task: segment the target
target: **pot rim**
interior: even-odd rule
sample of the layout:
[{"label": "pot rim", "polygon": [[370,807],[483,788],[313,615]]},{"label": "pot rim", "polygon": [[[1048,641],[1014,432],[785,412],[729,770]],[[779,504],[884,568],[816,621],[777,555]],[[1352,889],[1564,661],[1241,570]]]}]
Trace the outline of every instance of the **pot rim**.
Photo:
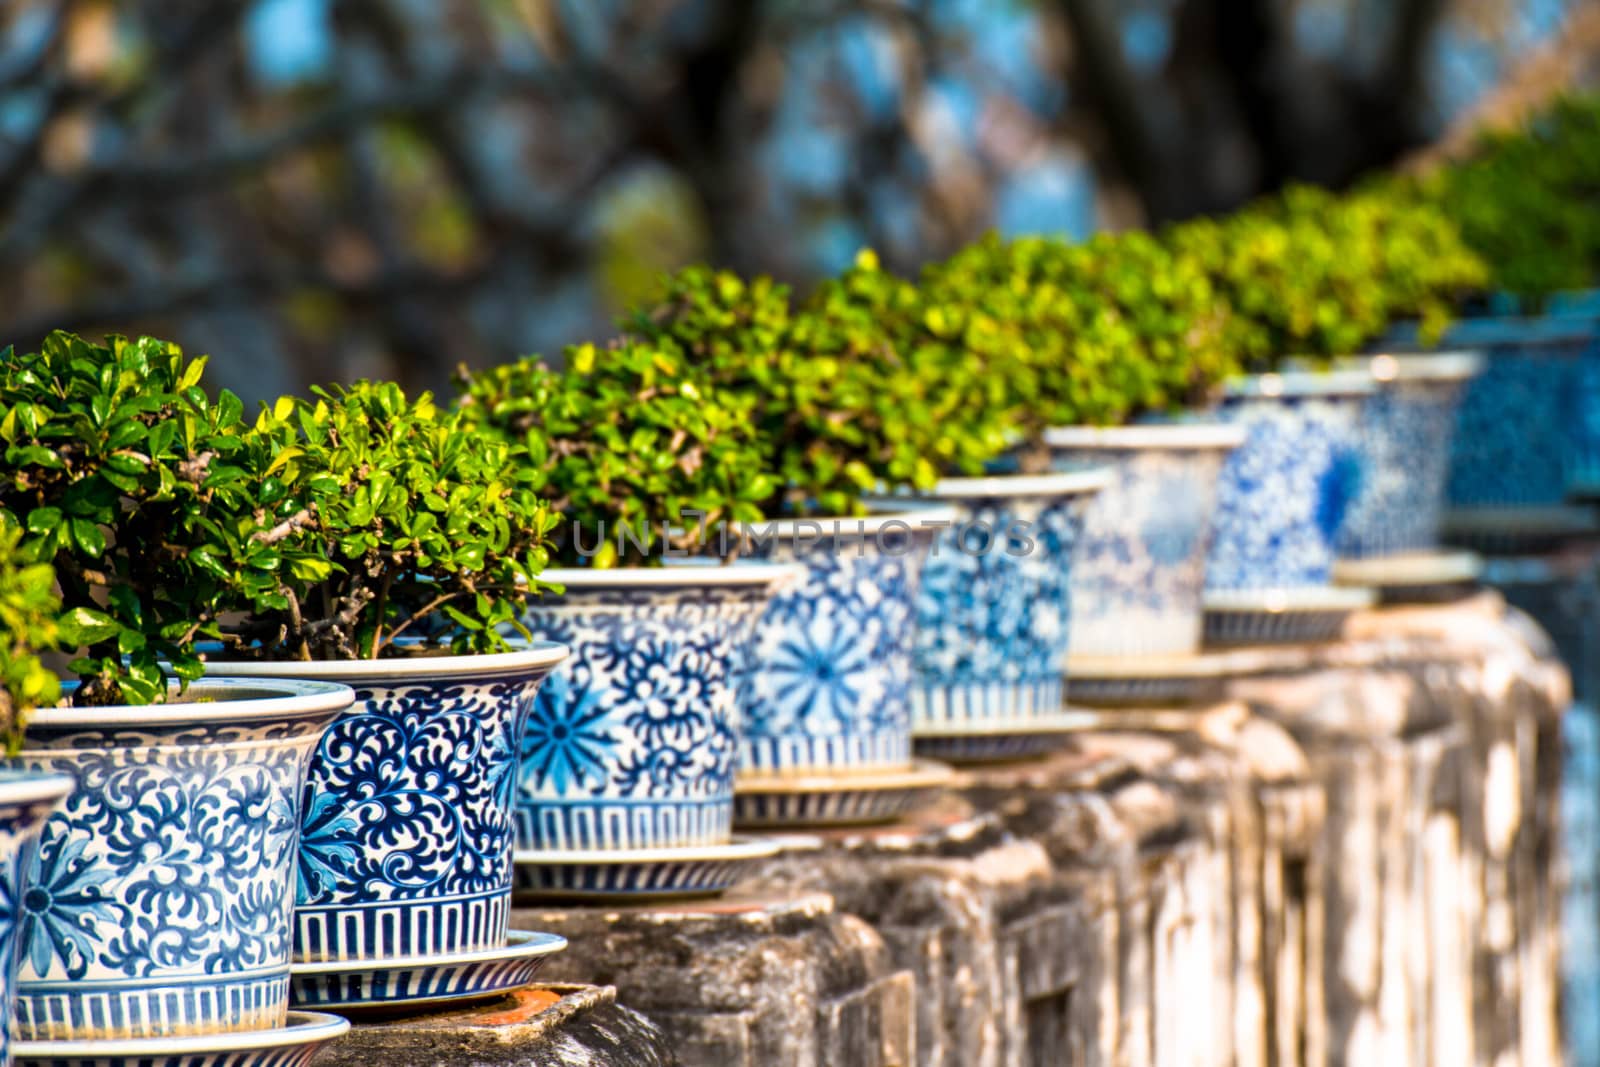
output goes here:
[{"label": "pot rim", "polygon": [[1207,421],[1203,422],[1139,424],[1112,427],[1074,426],[1053,427],[1046,430],[1042,439],[1047,446],[1054,449],[1086,449],[1116,451],[1152,449],[1177,450],[1232,450],[1242,445],[1247,435],[1246,428],[1234,424]]},{"label": "pot rim", "polygon": [[1039,474],[1005,474],[975,477],[962,477],[941,479],[926,499],[961,501],[995,498],[1054,498],[1095,494],[1110,486],[1114,479],[1114,472],[1110,467],[1094,466],[1083,469]]},{"label": "pot rim", "polygon": [[807,537],[856,536],[873,536],[881,532],[893,522],[918,528],[918,524],[948,524],[956,521],[960,515],[959,508],[917,498],[904,499],[879,497],[863,497],[875,513],[864,516],[821,516],[808,518],[763,520],[759,522],[729,524],[732,529],[760,538],[775,537],[786,539],[798,537],[801,523],[813,524],[821,527],[821,534],[813,534],[809,526],[806,532]]},{"label": "pot rim", "polygon": [[[549,568],[537,576],[545,581],[565,586],[567,591],[598,591],[612,589],[682,589],[700,587],[771,587],[801,578],[807,572],[801,564],[774,564],[737,561],[728,565],[706,559],[685,558],[672,560],[667,566],[657,567],[581,568]],[[530,602],[526,610],[538,610],[538,602]],[[562,594],[549,594],[558,598]]]},{"label": "pot rim", "polygon": [[570,650],[566,645],[548,641],[536,640],[512,651],[480,654],[404,657],[373,660],[265,661],[216,660],[208,662],[207,670],[217,669],[219,677],[230,676],[247,679],[303,679],[360,684],[423,679],[453,680],[526,673],[530,671],[552,669],[568,657]]},{"label": "pot rim", "polygon": [[1236,400],[1369,395],[1377,390],[1377,381],[1369,369],[1293,369],[1235,378],[1225,383],[1223,393],[1225,399]]},{"label": "pot rim", "polygon": [[[29,717],[28,728],[81,728],[234,724],[244,722],[330,716],[350,706],[356,697],[352,688],[338,682],[290,676],[281,677],[209,674],[191,683],[184,696],[211,689],[243,690],[241,695],[216,701],[188,699],[175,703],[89,707],[58,707],[35,710]],[[28,747],[25,730],[24,751]]]},{"label": "pot rim", "polygon": [[32,771],[18,768],[0,768],[0,807],[22,806],[42,802],[59,801],[75,788],[76,780],[70,775],[60,773]]},{"label": "pot rim", "polygon": [[1370,373],[1381,388],[1404,383],[1452,382],[1469,380],[1482,372],[1487,361],[1483,352],[1475,348],[1423,353],[1386,350],[1335,358],[1334,366],[1346,371]]}]

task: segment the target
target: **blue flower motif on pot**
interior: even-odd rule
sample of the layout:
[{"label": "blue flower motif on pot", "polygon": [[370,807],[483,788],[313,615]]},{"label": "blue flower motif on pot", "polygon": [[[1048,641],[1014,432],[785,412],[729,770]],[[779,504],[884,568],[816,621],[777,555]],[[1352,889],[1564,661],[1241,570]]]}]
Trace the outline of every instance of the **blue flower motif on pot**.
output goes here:
[{"label": "blue flower motif on pot", "polygon": [[1069,647],[1073,656],[1182,655],[1198,650],[1202,631],[1202,598],[1218,480],[1226,454],[1241,443],[1245,434],[1239,427],[1201,424],[1159,424],[1109,428],[1070,427],[1051,430],[1045,436],[1057,468],[1070,470],[1091,462],[1108,466],[1111,482],[1088,506],[1082,540],[1072,565],[1073,621]]},{"label": "blue flower motif on pot", "polygon": [[1219,416],[1247,429],[1246,442],[1229,456],[1220,480],[1215,535],[1207,567],[1207,588],[1218,590],[1291,590],[1325,586],[1330,583],[1336,538],[1362,479],[1357,427],[1376,384],[1366,371],[1265,375],[1235,383],[1222,403]]},{"label": "blue flower motif on pot", "polygon": [[1016,726],[1060,714],[1071,605],[1069,587],[1073,546],[1078,542],[1087,503],[1107,480],[1102,471],[947,480],[935,491],[939,499],[958,506],[956,521],[940,534],[924,566],[917,606],[915,645],[916,682],[912,691],[913,731]]},{"label": "blue flower motif on pot", "polygon": [[1599,400],[1585,388],[1586,363],[1598,355],[1596,322],[1581,318],[1465,320],[1447,332],[1442,342],[1445,347],[1480,349],[1487,358],[1482,374],[1469,383],[1458,408],[1447,482],[1447,504],[1455,509],[1543,508],[1561,506],[1571,485],[1600,481],[1600,437],[1585,432],[1589,411]]},{"label": "blue flower motif on pot", "polygon": [[46,709],[35,714],[18,760],[31,769],[72,776],[75,791],[46,823],[19,901],[19,975],[15,1017],[19,1033],[30,1040],[94,1037],[157,1037],[281,1026],[287,1009],[291,935],[291,870],[298,832],[300,791],[307,760],[325,725],[353,696],[344,686],[302,682],[262,683],[209,679],[190,688],[188,701],[143,708]]},{"label": "blue flower motif on pot", "polygon": [[1469,379],[1482,369],[1482,360],[1474,354],[1452,353],[1435,355],[1383,356],[1340,362],[1343,369],[1369,368],[1379,383],[1378,390],[1363,407],[1357,433],[1361,475],[1359,485],[1337,539],[1337,552],[1341,558],[1362,559],[1433,550],[1437,546],[1456,414]]},{"label": "blue flower motif on pot", "polygon": [[355,703],[328,727],[312,755],[305,782],[294,913],[294,955],[300,961],[369,960],[494,949],[504,945],[509,916],[517,755],[534,690],[566,653],[559,645],[540,644],[510,652],[482,655],[405,657],[387,660],[228,664],[223,670],[252,674],[297,671],[348,682],[355,690]]},{"label": "blue flower motif on pot", "polygon": [[741,687],[756,628],[777,583],[795,578],[796,568],[772,565],[686,566],[548,572],[544,578],[566,588],[563,594],[544,593],[523,619],[533,633],[569,645],[572,655],[535,699],[519,760],[516,820],[517,847],[540,850],[637,849],[726,843],[731,834],[732,792],[740,727]]},{"label": "blue flower motif on pot", "polygon": [[[24,916],[25,879],[37,853],[37,836],[47,817],[73,786],[72,778],[65,776],[0,770],[0,1003],[11,1004],[15,995],[19,938]],[[0,1012],[0,1063],[10,1063],[10,1043],[12,1031],[12,1011]]]},{"label": "blue flower motif on pot", "polygon": [[923,563],[939,530],[957,517],[953,508],[907,510],[886,504],[885,514],[868,518],[755,524],[749,528],[755,558],[803,565],[805,582],[774,597],[759,627],[748,675],[742,680],[746,696],[744,730],[740,750],[740,771],[765,775],[903,769],[910,762],[912,654],[916,593]]}]

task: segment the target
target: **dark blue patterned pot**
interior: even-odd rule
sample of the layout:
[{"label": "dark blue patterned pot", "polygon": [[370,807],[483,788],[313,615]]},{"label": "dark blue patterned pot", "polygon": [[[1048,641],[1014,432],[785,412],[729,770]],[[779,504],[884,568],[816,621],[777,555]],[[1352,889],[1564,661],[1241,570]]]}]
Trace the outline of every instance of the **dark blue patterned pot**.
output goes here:
[{"label": "dark blue patterned pot", "polygon": [[281,1027],[287,1014],[291,941],[292,873],[306,763],[324,728],[354,697],[348,687],[320,682],[210,678],[191,686],[183,700],[149,707],[53,708],[34,712],[17,762],[31,769],[69,775],[75,790],[45,824],[21,901],[19,971],[14,1021],[20,1039],[156,1038]]},{"label": "dark blue patterned pot", "polygon": [[1369,370],[1260,374],[1229,383],[1216,417],[1246,430],[1245,442],[1228,456],[1219,481],[1214,538],[1207,562],[1206,589],[1221,591],[1295,591],[1329,586],[1337,539],[1365,476],[1357,429],[1377,386]]},{"label": "dark blue patterned pot", "polygon": [[[1600,366],[1596,363],[1600,333],[1596,320],[1581,315],[1523,319],[1489,318],[1463,320],[1446,332],[1439,348],[1480,350],[1488,358],[1482,373],[1469,384],[1461,401],[1453,440],[1446,501],[1452,510],[1554,508],[1563,504],[1570,490],[1600,486]],[[1413,348],[1402,335],[1396,350]]]},{"label": "dark blue patterned pot", "polygon": [[[27,891],[26,877],[37,849],[37,838],[45,820],[74,786],[74,779],[66,775],[0,769],[0,1003],[12,1004],[16,990],[19,931],[22,923],[22,903]],[[0,1064],[11,1064],[12,1011],[7,1010],[0,1018]]]},{"label": "dark blue patterned pot", "polygon": [[1073,555],[1088,504],[1110,479],[1103,469],[1067,473],[948,479],[939,484],[934,498],[958,508],[956,523],[942,532],[924,567],[918,599],[915,644],[916,682],[912,690],[913,731],[1015,730],[1029,723],[1057,719],[1063,708],[1063,685],[1071,609],[1069,590]]},{"label": "dark blue patterned pot", "polygon": [[1348,559],[1370,559],[1437,549],[1450,455],[1459,405],[1471,379],[1481,372],[1485,361],[1479,354],[1462,352],[1425,355],[1378,355],[1339,362],[1343,370],[1369,369],[1378,384],[1378,392],[1363,406],[1357,437],[1363,475],[1338,538],[1338,556]]},{"label": "dark blue patterned pot", "polygon": [[627,850],[725,844],[730,840],[734,778],[741,724],[741,682],[759,622],[778,587],[800,580],[800,567],[774,564],[738,564],[603,570],[576,569],[545,572],[541,579],[565,587],[564,594],[543,594],[523,618],[533,634],[568,645],[573,653],[538,694],[521,751],[516,822],[518,847],[537,850]]},{"label": "dark blue patterned pot", "polygon": [[1202,635],[1202,599],[1206,556],[1210,545],[1218,479],[1227,454],[1243,442],[1244,430],[1231,425],[1156,424],[1108,428],[1070,427],[1048,430],[1045,440],[1058,467],[1068,469],[1088,463],[1103,464],[1111,470],[1111,482],[1088,507],[1082,545],[1073,564],[1072,656],[1181,655],[1198,652]]},{"label": "dark blue patterned pot", "polygon": [[373,960],[480,951],[504,947],[510,908],[516,756],[533,694],[568,651],[560,645],[539,643],[527,648],[499,654],[407,657],[386,660],[227,664],[223,670],[255,676],[293,673],[345,682],[356,690],[355,703],[328,727],[316,749],[307,772],[295,896],[294,949],[296,961]]},{"label": "dark blue patterned pot", "polygon": [[745,687],[745,714],[739,762],[740,772],[789,775],[903,769],[911,763],[912,644],[920,574],[937,534],[957,518],[955,508],[897,510],[867,518],[839,518],[761,523],[746,528],[753,558],[804,566],[804,583],[774,596],[759,627]]}]

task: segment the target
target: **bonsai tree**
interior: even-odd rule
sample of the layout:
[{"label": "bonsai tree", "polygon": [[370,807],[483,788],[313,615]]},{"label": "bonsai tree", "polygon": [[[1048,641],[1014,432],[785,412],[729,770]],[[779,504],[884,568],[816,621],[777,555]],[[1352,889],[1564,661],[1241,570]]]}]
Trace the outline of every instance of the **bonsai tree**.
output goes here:
[{"label": "bonsai tree", "polygon": [[1521,129],[1484,135],[1468,159],[1399,185],[1416,200],[1440,210],[1459,225],[1464,242],[1487,263],[1489,288],[1525,299],[1534,309],[1556,291],[1591,287],[1600,273],[1600,220],[1593,209],[1596,188],[1600,186],[1600,94],[1562,99]]},{"label": "bonsai tree", "polygon": [[14,754],[20,743],[28,714],[34,708],[56,704],[60,694],[58,677],[39,660],[39,652],[55,648],[58,641],[57,618],[61,603],[54,592],[54,572],[48,564],[26,562],[21,545],[21,531],[0,522],[0,727],[8,751]]},{"label": "bonsai tree", "polygon": [[1001,422],[995,418],[968,334],[971,318],[961,306],[931,304],[913,283],[883,271],[873,253],[865,250],[841,277],[824,282],[807,302],[793,309],[787,290],[764,277],[747,282],[730,273],[694,267],[668,278],[665,296],[648,311],[635,314],[624,326],[633,336],[680,347],[723,394],[736,399],[749,415],[772,492],[757,502],[764,516],[860,515],[863,494],[904,487],[928,489],[946,472],[974,472],[1005,445]]},{"label": "bonsai tree", "polygon": [[260,414],[248,439],[251,468],[259,473],[257,526],[251,541],[268,546],[279,557],[271,588],[252,588],[247,617],[218,628],[226,656],[233,658],[320,660],[400,656],[436,645],[461,653],[503,652],[508,646],[502,627],[520,630],[519,613],[546,564],[555,515],[538,495],[538,479],[521,446],[506,440],[480,438],[457,412],[439,408],[426,393],[410,401],[396,384],[362,382],[347,388],[317,389],[309,400],[284,399]]},{"label": "bonsai tree", "polygon": [[523,452],[528,487],[548,498],[562,521],[554,532],[555,556],[563,565],[604,567],[657,563],[665,553],[691,554],[708,547],[719,524],[760,519],[760,503],[775,493],[775,479],[764,467],[742,406],[691,365],[684,352],[669,342],[627,340],[609,347],[582,345],[567,349],[564,370],[553,370],[535,357],[476,373],[461,372],[459,418],[483,440]]},{"label": "bonsai tree", "polygon": [[1195,401],[1235,367],[1227,341],[1228,319],[1198,258],[1164,246],[1142,233],[1101,235],[1076,246],[1053,238],[1029,237],[1007,241],[991,235],[928,270],[922,287],[936,299],[967,302],[987,325],[973,331],[985,369],[1004,394],[998,402],[1021,440],[1025,465],[1031,465],[1031,446],[1047,427],[1062,425],[1114,425],[1146,412],[1163,411]]},{"label": "bonsai tree", "polygon": [[158,340],[112,337],[102,346],[66,333],[55,333],[33,354],[0,353],[0,436],[6,468],[0,479],[0,523],[20,530],[25,560],[53,566],[63,605],[57,636],[65,647],[82,652],[70,667],[83,681],[72,698],[76,704],[149,703],[167,696],[166,662],[181,681],[202,673],[196,642],[222,637],[222,618],[276,586],[281,550],[257,533],[258,487],[244,464],[247,429],[239,400],[227,391],[213,399],[199,386],[206,360],[187,360],[176,346]]}]

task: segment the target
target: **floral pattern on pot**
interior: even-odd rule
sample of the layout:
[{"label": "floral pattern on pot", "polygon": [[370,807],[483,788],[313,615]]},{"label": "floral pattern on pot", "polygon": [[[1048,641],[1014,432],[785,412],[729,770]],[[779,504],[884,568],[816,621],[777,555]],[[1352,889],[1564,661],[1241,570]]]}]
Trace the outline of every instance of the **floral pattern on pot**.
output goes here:
[{"label": "floral pattern on pot", "polygon": [[750,528],[753,558],[804,565],[805,583],[773,598],[758,629],[749,674],[743,680],[746,704],[739,762],[740,772],[801,774],[903,768],[911,762],[911,718],[912,650],[917,590],[923,564],[939,530],[955,520],[956,510],[929,508],[869,518],[756,524]]},{"label": "floral pattern on pot", "polygon": [[1340,558],[1363,559],[1437,549],[1456,414],[1469,379],[1482,369],[1482,360],[1474,354],[1454,353],[1434,356],[1377,356],[1361,362],[1371,367],[1380,384],[1377,392],[1363,408],[1356,440],[1362,459],[1363,477],[1338,538],[1337,551]]},{"label": "floral pattern on pot", "polygon": [[[26,889],[25,879],[36,855],[38,835],[46,819],[75,784],[69,776],[0,770],[0,998],[8,1005],[12,1003],[16,992],[18,939],[23,917],[22,907]],[[9,1064],[13,1012],[0,1013],[0,1063]]]},{"label": "floral pattern on pot", "polygon": [[959,505],[957,521],[941,533],[925,563],[918,599],[914,649],[917,680],[912,692],[913,732],[983,723],[1003,727],[1057,715],[1061,707],[1071,607],[1069,589],[1073,545],[1079,540],[1087,504],[1108,479],[1103,471],[1087,471],[1065,474],[946,480],[935,491],[940,500]]},{"label": "floral pattern on pot", "polygon": [[1207,565],[1206,588],[1216,590],[1298,590],[1330,584],[1336,541],[1364,475],[1356,430],[1375,383],[1367,372],[1335,372],[1328,374],[1267,375],[1241,384],[1224,399],[1218,415],[1247,429],[1247,441],[1227,458],[1219,483],[1214,538]]},{"label": "floral pattern on pot", "polygon": [[14,1016],[18,1035],[29,1040],[173,1036],[282,1026],[287,1008],[291,940],[292,874],[304,769],[323,728],[353,697],[346,687],[312,682],[255,683],[214,678],[192,686],[185,702],[146,707],[46,709],[35,713],[18,761],[30,769],[72,776],[75,790],[47,821],[20,900],[18,993]]},{"label": "floral pattern on pot", "polygon": [[1239,427],[1208,425],[1153,425],[1106,429],[1059,428],[1045,435],[1057,467],[1068,470],[1091,462],[1110,465],[1111,483],[1088,507],[1082,540],[1073,563],[1072,595],[1075,610],[1069,650],[1073,656],[1179,655],[1197,652],[1202,637],[1205,563],[1211,542],[1218,480],[1226,454],[1242,442],[1244,434]]},{"label": "floral pattern on pot", "polygon": [[1549,317],[1541,319],[1472,319],[1456,324],[1440,342],[1444,347],[1477,349],[1488,357],[1482,373],[1468,385],[1459,405],[1451,451],[1446,493],[1448,506],[1455,509],[1545,508],[1562,506],[1571,487],[1600,483],[1600,393],[1588,364],[1600,354],[1600,330],[1593,319]]},{"label": "floral pattern on pot", "polygon": [[740,687],[757,626],[777,583],[798,577],[791,566],[755,564],[548,572],[545,579],[565,587],[564,594],[544,594],[523,620],[533,633],[569,645],[573,656],[537,695],[521,751],[516,822],[518,848],[542,850],[618,850],[720,844],[729,840],[742,699]]},{"label": "floral pattern on pot", "polygon": [[503,947],[509,922],[516,759],[533,693],[567,652],[560,645],[543,644],[499,654],[401,658],[392,660],[227,664],[228,672],[301,672],[346,682],[355,689],[355,703],[327,727],[307,771],[295,888],[294,952],[296,961],[369,960],[478,951]]}]

